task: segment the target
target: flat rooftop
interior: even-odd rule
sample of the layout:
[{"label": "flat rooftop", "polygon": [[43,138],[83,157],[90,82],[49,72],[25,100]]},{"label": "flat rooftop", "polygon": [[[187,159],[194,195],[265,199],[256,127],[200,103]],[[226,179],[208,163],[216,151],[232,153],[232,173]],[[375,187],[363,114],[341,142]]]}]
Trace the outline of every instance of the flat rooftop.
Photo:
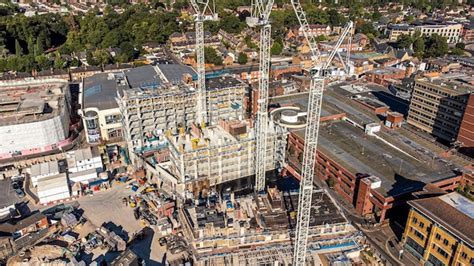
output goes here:
[{"label": "flat rooftop", "polygon": [[463,72],[451,72],[449,73],[445,73],[440,75],[436,77],[421,77],[417,78],[417,81],[428,82],[451,90],[454,95],[472,93],[474,93],[474,72],[469,73]]},{"label": "flat rooftop", "polygon": [[411,201],[409,203],[413,208],[427,216],[432,220],[442,225],[446,229],[460,238],[468,244],[471,248],[474,247],[474,223],[472,222],[474,218],[474,202],[455,192],[454,192],[437,197],[433,197]]},{"label": "flat rooftop", "polygon": [[16,124],[25,123],[41,120],[48,119],[59,114],[59,106],[62,106],[64,101],[64,91],[66,88],[67,83],[58,83],[38,82],[38,84],[28,84],[11,87],[0,87],[0,125]]},{"label": "flat rooftop", "polygon": [[6,178],[8,179],[0,180],[0,208],[5,208],[22,201],[22,199],[18,198],[18,197],[15,192],[12,188],[11,183],[11,178]]},{"label": "flat rooftop", "polygon": [[209,90],[218,90],[226,88],[239,87],[246,87],[247,85],[240,80],[230,76],[220,76],[222,77],[211,78],[206,80],[206,89]]},{"label": "flat rooftop", "polygon": [[[363,130],[354,126],[344,121],[331,121],[321,125],[320,130],[318,147],[319,151],[349,171],[354,174],[360,173],[374,175],[380,178],[382,182],[381,187],[377,189],[384,195],[389,196],[394,196],[417,190],[423,187],[425,184],[455,176],[453,170],[458,167],[448,161],[442,159],[428,156],[423,149],[417,150],[409,149],[406,144],[402,143],[397,139],[393,138],[388,141],[384,134],[380,134],[380,139],[373,136],[366,135]],[[299,136],[304,139],[304,129],[294,132]]]},{"label": "flat rooftop", "polygon": [[83,90],[83,108],[97,107],[100,110],[119,108],[116,99],[117,95],[123,95],[125,91],[133,89],[136,90],[156,90],[163,87],[166,82],[166,86],[173,85],[177,85],[183,82],[183,75],[188,74],[192,75],[196,72],[188,66],[175,64],[161,64],[154,66],[148,65],[135,68],[127,69],[121,71],[106,73],[100,73],[84,79]]},{"label": "flat rooftop", "polygon": [[[301,94],[285,96],[279,96],[271,98],[270,97],[269,104],[271,108],[273,104],[274,105],[278,105],[281,107],[291,106],[294,107],[299,107],[302,112],[306,112],[308,108],[309,93],[301,93]],[[321,113],[321,117],[329,116],[344,113],[344,111],[335,105],[330,102],[323,99],[323,103]]]}]

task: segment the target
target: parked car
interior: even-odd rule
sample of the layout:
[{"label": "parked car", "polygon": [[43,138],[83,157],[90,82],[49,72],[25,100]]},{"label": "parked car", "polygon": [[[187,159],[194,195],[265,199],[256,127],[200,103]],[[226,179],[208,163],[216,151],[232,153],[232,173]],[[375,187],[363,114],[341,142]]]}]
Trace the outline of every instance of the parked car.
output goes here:
[{"label": "parked car", "polygon": [[20,198],[26,197],[25,196],[25,194],[22,189],[19,189],[15,190],[16,195]]}]

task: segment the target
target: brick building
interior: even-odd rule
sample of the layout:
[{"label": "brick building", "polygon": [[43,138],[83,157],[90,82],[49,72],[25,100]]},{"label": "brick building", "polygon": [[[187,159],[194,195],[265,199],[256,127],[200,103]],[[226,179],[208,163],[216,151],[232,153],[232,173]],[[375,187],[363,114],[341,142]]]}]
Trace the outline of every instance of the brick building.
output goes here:
[{"label": "brick building", "polygon": [[[353,205],[357,213],[367,218],[382,222],[390,215],[391,210],[397,207],[403,207],[406,201],[412,198],[412,193],[420,190],[427,184],[431,183],[445,190],[454,190],[462,180],[462,176],[454,172],[452,167],[447,162],[433,161],[430,157],[415,150],[400,140],[393,139],[389,144],[378,138],[364,134],[362,130],[345,121],[337,120],[325,121],[320,127],[320,131],[318,147],[316,177],[329,183],[334,183],[334,189],[344,200]],[[288,135],[287,168],[288,172],[299,178],[304,141],[304,129],[301,130],[293,131]],[[383,138],[387,137],[381,132],[377,134]]]},{"label": "brick building", "polygon": [[474,93],[471,93],[468,100],[461,123],[461,126],[458,133],[457,140],[463,148],[461,149],[465,149],[470,154],[474,154]]},{"label": "brick building", "polygon": [[385,67],[383,68],[375,69],[367,72],[366,74],[366,78],[365,78],[367,81],[386,86],[390,85],[392,83],[391,80],[400,80],[404,78],[405,78],[406,71],[397,68],[391,67]]},{"label": "brick building", "polygon": [[[331,27],[327,25],[314,24],[310,24],[309,27],[309,35],[315,37],[323,35],[327,36],[331,34]],[[298,30],[298,36],[300,37],[304,37],[304,33],[301,27]]]}]

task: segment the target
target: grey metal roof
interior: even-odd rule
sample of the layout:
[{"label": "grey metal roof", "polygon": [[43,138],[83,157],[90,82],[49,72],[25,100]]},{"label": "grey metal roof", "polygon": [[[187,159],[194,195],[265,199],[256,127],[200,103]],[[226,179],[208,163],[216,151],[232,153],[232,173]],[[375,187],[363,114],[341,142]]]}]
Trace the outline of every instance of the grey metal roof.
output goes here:
[{"label": "grey metal roof", "polygon": [[141,88],[158,87],[162,82],[153,66],[148,65],[135,68],[109,73],[99,73],[87,78],[84,81],[83,96],[83,108],[95,107],[102,110],[118,108],[118,105],[115,99],[118,91],[121,95],[123,90],[131,88]]},{"label": "grey metal roof", "polygon": [[157,87],[161,85],[162,81],[159,76],[157,72],[153,66],[147,65],[148,66],[143,66],[135,68],[129,69],[123,71],[127,79],[130,88],[144,88]]},{"label": "grey metal roof", "polygon": [[183,75],[188,74],[192,75],[197,75],[193,68],[190,67],[185,65],[175,64],[161,64],[156,66],[160,69],[162,73],[170,83],[175,84],[179,83],[183,81]]}]

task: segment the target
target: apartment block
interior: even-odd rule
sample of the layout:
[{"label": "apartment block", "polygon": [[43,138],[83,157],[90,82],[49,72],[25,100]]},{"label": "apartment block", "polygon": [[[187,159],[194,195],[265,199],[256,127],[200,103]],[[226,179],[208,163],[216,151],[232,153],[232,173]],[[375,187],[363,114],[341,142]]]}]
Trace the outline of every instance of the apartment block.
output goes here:
[{"label": "apartment block", "polygon": [[456,192],[452,192],[441,196],[420,199],[408,202],[411,207],[402,240],[405,251],[409,252],[419,259],[421,264],[428,265],[474,265],[474,226],[473,222],[474,214],[474,202]]},{"label": "apartment block", "polygon": [[[183,83],[175,85],[163,85],[155,89],[135,88],[124,90],[119,100],[119,104],[123,119],[122,123],[125,133],[125,137],[130,151],[139,153],[161,147],[166,144],[164,136],[167,130],[170,134],[181,129],[190,128],[195,120],[197,100],[197,93],[192,83]],[[246,85],[240,81],[231,77],[226,76],[213,79],[207,80],[207,105],[208,121],[211,126],[217,124],[218,119],[236,118],[241,118],[243,114],[243,108],[242,108]]]},{"label": "apartment block", "polygon": [[[170,151],[171,171],[175,176],[179,183],[191,183],[204,180],[211,186],[251,176],[255,173],[255,162],[256,146],[255,129],[251,127],[250,122],[239,120],[220,120],[218,126],[210,126],[203,128],[193,125],[190,131],[167,136]],[[279,133],[275,126],[271,125],[268,129],[267,151],[267,156],[266,167],[267,171],[276,169],[279,165],[276,159],[279,153],[283,154],[285,151],[286,139],[283,133]],[[285,143],[282,145],[278,145],[280,141]],[[284,147],[277,150],[276,147]]]},{"label": "apartment block", "polygon": [[463,28],[463,24],[453,23],[428,23],[421,25],[397,24],[392,24],[388,25],[385,32],[389,37],[389,41],[395,41],[402,35],[411,35],[419,31],[422,35],[429,36],[436,34],[446,38],[448,43],[455,43],[460,42]]},{"label": "apartment block", "polygon": [[442,74],[437,77],[420,77],[415,80],[415,84],[412,95],[407,121],[409,124],[429,133],[436,137],[446,141],[452,142],[456,140],[461,124],[469,96],[474,90],[474,86],[468,83],[459,81],[465,78],[465,74],[459,73]]}]

